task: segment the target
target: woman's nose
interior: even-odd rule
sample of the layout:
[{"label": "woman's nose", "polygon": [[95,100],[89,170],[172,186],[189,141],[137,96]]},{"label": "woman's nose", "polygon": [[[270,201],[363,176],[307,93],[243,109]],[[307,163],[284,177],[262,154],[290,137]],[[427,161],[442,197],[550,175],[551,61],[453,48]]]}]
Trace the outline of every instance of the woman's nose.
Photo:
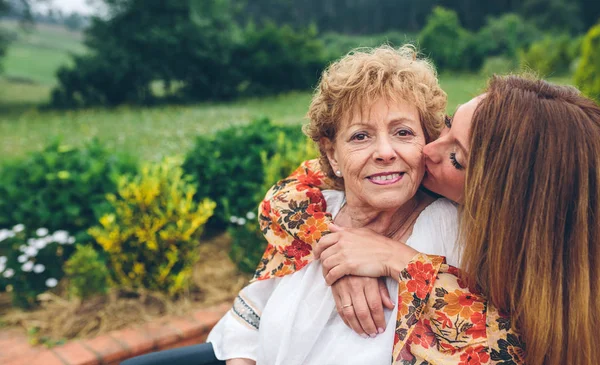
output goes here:
[{"label": "woman's nose", "polygon": [[441,161],[441,155],[439,152],[439,147],[440,147],[436,140],[432,142],[428,143],[423,149],[423,153],[424,157],[437,164]]},{"label": "woman's nose", "polygon": [[396,158],[396,152],[390,142],[387,138],[382,138],[378,140],[376,148],[374,155],[377,161],[384,162],[393,162]]}]

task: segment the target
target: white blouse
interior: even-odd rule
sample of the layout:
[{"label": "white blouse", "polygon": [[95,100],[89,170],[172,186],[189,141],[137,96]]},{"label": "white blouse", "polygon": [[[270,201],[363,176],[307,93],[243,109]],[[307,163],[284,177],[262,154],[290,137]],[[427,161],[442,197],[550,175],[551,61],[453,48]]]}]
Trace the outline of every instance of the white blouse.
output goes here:
[{"label": "white blouse", "polygon": [[[258,365],[277,365],[312,364],[316,365],[339,364],[349,365],[378,364],[391,364],[397,308],[390,310],[384,309],[387,326],[385,332],[373,338],[362,338],[346,325],[337,313],[331,289],[324,280],[320,261],[315,260],[299,271],[283,277],[254,282],[243,288],[234,302],[233,308],[218,322],[209,335],[207,341],[213,344],[216,357],[221,360],[236,358],[248,358],[256,361]],[[443,198],[435,201],[422,211],[416,221],[407,244],[419,252],[446,256],[448,263],[457,267],[459,255],[456,243],[458,226],[456,205]],[[323,193],[327,203],[327,210],[335,217],[344,203],[344,193],[327,189]],[[388,277],[385,282],[394,303],[398,290],[398,281]]]}]

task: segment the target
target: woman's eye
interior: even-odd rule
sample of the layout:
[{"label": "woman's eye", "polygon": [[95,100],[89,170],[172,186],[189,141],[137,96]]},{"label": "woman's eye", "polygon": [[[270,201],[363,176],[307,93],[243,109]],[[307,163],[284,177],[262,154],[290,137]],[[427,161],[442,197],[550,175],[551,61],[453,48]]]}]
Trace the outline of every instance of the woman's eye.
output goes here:
[{"label": "woman's eye", "polygon": [[450,152],[450,159],[453,166],[458,170],[462,170],[464,167],[457,161],[456,157],[456,153],[452,152],[451,154]]},{"label": "woman's eye", "polygon": [[399,130],[397,133],[397,135],[402,137],[411,136],[415,134],[410,130],[404,129],[403,129],[404,130]]},{"label": "woman's eye", "polygon": [[452,117],[451,117],[447,115],[446,114],[444,122],[447,128],[451,128],[452,122]]},{"label": "woman's eye", "polygon": [[363,141],[364,140],[368,137],[366,133],[355,133],[351,138],[351,140]]}]

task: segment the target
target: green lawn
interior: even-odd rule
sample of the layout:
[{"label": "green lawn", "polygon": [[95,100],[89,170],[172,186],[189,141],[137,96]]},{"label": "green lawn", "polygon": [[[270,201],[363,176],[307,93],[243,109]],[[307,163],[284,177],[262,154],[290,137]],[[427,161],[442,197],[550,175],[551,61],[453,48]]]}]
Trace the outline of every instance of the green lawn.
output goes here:
[{"label": "green lawn", "polygon": [[[39,111],[33,108],[24,111],[20,109],[0,115],[0,161],[20,157],[31,151],[40,149],[51,138],[61,137],[65,143],[78,145],[89,139],[96,137],[105,142],[116,151],[138,156],[144,160],[157,160],[164,156],[185,153],[193,144],[195,136],[213,132],[218,129],[233,125],[241,125],[258,116],[266,115],[277,123],[298,124],[302,123],[311,98],[310,92],[284,94],[280,96],[238,101],[230,103],[204,103],[182,106],[166,106],[151,108],[123,107],[115,109],[96,109],[60,112]],[[485,85],[485,78],[477,75],[468,74],[455,76],[441,75],[441,85],[449,95],[448,112],[453,113],[458,104],[466,102],[481,91]],[[47,92],[47,88],[38,90],[32,86],[21,86],[32,99]],[[552,80],[561,83],[570,83],[569,77]],[[0,84],[0,90],[7,89]]]},{"label": "green lawn", "polygon": [[24,29],[15,21],[1,21],[0,27],[9,31],[15,39],[9,47],[5,58],[2,63],[4,70],[4,76],[9,79],[16,79],[28,82],[46,85],[52,85],[56,83],[55,72],[60,66],[70,64],[72,53],[83,53],[85,49],[82,43],[82,37],[80,33],[71,32],[62,27],[39,24],[29,30]]}]

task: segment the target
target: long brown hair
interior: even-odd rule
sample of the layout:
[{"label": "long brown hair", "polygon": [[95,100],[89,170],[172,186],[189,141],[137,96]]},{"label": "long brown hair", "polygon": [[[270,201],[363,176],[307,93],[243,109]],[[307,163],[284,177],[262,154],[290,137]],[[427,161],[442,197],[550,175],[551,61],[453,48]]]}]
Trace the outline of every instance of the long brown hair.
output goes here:
[{"label": "long brown hair", "polygon": [[466,181],[462,234],[464,246],[463,267],[471,282],[478,284],[494,306],[510,315],[513,327],[520,332],[526,347],[526,361],[527,365],[550,364],[596,365],[600,359],[600,159],[600,108],[572,87],[556,85],[529,77],[505,76],[492,78],[485,96],[477,107],[473,118]]}]

